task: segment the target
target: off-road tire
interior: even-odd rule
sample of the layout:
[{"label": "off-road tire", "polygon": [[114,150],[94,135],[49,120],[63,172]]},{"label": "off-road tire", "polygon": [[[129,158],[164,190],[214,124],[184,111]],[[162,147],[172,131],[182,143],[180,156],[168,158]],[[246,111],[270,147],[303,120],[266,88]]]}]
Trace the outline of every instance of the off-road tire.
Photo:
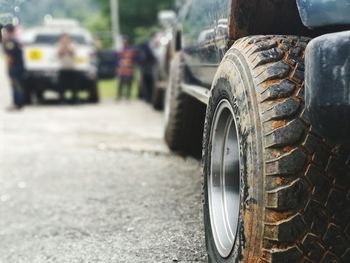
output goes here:
[{"label": "off-road tire", "polygon": [[[308,38],[288,36],[253,36],[238,40],[227,53],[220,66],[214,81],[206,116],[203,163],[204,179],[204,217],[207,248],[210,262],[327,262],[350,262],[350,147],[343,145],[332,145],[316,133],[311,126],[304,108],[304,50],[308,42]],[[208,184],[207,180],[210,175],[212,142],[210,136],[214,113],[220,101],[227,99],[232,106],[237,123],[240,142],[240,169],[241,197],[239,223],[235,244],[229,257],[223,259],[219,254],[213,238],[208,201]]]},{"label": "off-road tire", "polygon": [[88,82],[89,86],[88,93],[88,99],[89,103],[98,103],[99,101],[99,94],[98,85],[96,80],[92,80]]},{"label": "off-road tire", "polygon": [[200,158],[202,149],[203,130],[205,115],[205,106],[195,99],[183,92],[181,86],[183,74],[183,67],[181,63],[181,53],[177,53],[174,57],[171,66],[170,78],[165,101],[166,105],[165,106],[166,121],[165,128],[165,141],[171,150],[182,154],[195,156]]}]

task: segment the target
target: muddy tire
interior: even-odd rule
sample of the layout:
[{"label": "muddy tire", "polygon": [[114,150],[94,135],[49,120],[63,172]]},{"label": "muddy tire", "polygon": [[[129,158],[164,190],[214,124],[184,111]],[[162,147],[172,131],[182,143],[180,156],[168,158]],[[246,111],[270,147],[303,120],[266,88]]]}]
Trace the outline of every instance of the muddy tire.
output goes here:
[{"label": "muddy tire", "polygon": [[205,115],[205,106],[198,101],[183,92],[181,86],[183,71],[181,64],[181,55],[179,53],[175,55],[171,65],[171,71],[170,75],[169,86],[166,91],[165,108],[166,123],[165,126],[165,141],[171,150],[187,155],[191,155],[197,157],[201,157],[202,148],[203,130]]},{"label": "muddy tire", "polygon": [[206,242],[210,262],[350,262],[350,147],[343,145],[332,145],[317,134],[310,125],[304,107],[304,88],[303,84],[304,70],[304,49],[308,42],[307,38],[276,36],[256,36],[239,39],[228,52],[220,66],[215,78],[207,111],[205,127],[203,164],[204,176],[204,215]]}]

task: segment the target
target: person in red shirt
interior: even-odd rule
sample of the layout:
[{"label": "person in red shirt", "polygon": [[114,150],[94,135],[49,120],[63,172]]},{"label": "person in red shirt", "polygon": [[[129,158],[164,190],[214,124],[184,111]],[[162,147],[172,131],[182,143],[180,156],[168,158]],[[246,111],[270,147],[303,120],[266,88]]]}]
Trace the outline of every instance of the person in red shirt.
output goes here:
[{"label": "person in red shirt", "polygon": [[123,94],[127,99],[130,99],[131,95],[131,91],[135,73],[136,55],[136,50],[130,46],[128,40],[124,40],[124,48],[118,54],[118,59],[117,74],[119,78],[119,83],[117,88],[117,90],[118,88],[117,99],[123,98]]}]

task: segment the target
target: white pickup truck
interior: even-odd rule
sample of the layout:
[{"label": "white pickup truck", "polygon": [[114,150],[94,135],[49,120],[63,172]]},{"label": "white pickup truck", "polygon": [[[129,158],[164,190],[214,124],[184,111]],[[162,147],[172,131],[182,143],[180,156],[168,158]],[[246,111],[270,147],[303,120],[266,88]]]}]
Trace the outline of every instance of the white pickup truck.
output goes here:
[{"label": "white pickup truck", "polygon": [[89,102],[97,103],[99,99],[97,85],[96,51],[91,33],[87,30],[83,28],[74,20],[63,19],[61,20],[53,20],[47,23],[43,26],[27,30],[24,37],[24,51],[27,82],[27,89],[30,97],[34,92],[39,102],[43,99],[45,91],[49,90],[54,91],[58,91],[58,75],[61,65],[57,54],[58,42],[63,33],[69,34],[73,42],[76,49],[75,60],[75,68],[79,77],[79,90],[87,91],[89,95],[88,98]]}]

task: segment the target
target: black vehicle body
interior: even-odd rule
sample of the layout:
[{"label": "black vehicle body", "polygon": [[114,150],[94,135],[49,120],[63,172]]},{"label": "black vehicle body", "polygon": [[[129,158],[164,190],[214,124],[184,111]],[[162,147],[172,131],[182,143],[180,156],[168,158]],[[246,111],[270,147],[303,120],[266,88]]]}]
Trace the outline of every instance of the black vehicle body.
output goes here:
[{"label": "black vehicle body", "polygon": [[[206,103],[213,80],[218,67],[226,52],[235,40],[246,36],[255,35],[300,35],[314,38],[329,33],[349,30],[350,26],[341,24],[341,18],[344,22],[344,17],[337,18],[336,10],[332,10],[323,23],[319,21],[319,25],[307,24],[314,15],[306,8],[301,7],[313,1],[299,1],[304,21],[300,17],[296,1],[280,1],[276,4],[272,1],[260,0],[256,1],[230,0],[194,0],[185,2],[179,17],[179,22],[176,29],[176,44],[177,50],[183,50],[183,56],[185,67],[185,82],[183,86],[185,92]],[[316,39],[310,46],[306,63],[308,65],[313,61],[318,64],[326,55],[328,65],[327,69],[323,68],[308,67],[306,71],[307,78],[307,102],[308,108],[311,112],[311,118],[315,127],[330,139],[338,141],[350,141],[350,122],[348,117],[350,113],[350,87],[349,61],[349,33],[343,33],[343,37],[338,37],[338,41],[332,40],[333,49],[323,49],[323,51],[313,52],[317,46],[320,50],[320,42],[324,43],[327,36],[320,40]],[[332,67],[338,65],[346,67],[330,80]],[[318,8],[329,8],[329,3]],[[320,78],[311,78],[311,74]],[[315,27],[319,27],[311,29],[305,26]],[[334,88],[326,88],[333,84]],[[343,4],[348,0],[343,0]],[[341,38],[346,40],[339,41]],[[325,73],[325,69],[329,74]]]},{"label": "black vehicle body", "polygon": [[164,96],[169,76],[169,70],[172,53],[173,48],[171,47],[173,35],[172,28],[176,19],[176,12],[169,10],[163,10],[158,13],[158,21],[160,26],[160,30],[150,39],[149,44],[152,52],[155,59],[155,63],[153,67],[154,74],[153,72],[154,83],[152,89],[152,104],[154,109],[159,110],[163,110],[164,104]]}]

